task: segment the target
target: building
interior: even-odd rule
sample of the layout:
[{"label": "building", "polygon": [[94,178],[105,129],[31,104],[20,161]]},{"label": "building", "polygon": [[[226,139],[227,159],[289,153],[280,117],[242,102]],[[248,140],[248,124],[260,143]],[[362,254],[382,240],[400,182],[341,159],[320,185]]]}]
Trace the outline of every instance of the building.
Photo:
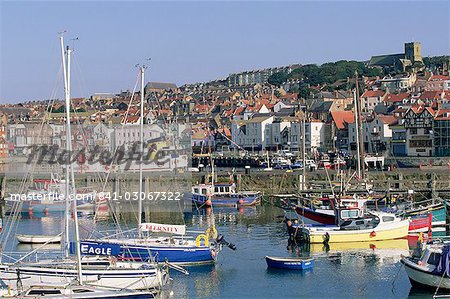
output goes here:
[{"label": "building", "polygon": [[392,76],[387,76],[382,79],[379,81],[382,89],[387,91],[390,92],[396,93],[403,92],[410,90],[415,83],[416,81],[416,76],[415,72],[410,74],[404,74]]},{"label": "building", "polygon": [[433,138],[432,131],[433,126],[434,110],[429,107],[419,106],[413,106],[405,113],[404,120],[404,126],[406,130],[406,150],[408,156],[434,156]]},{"label": "building", "polygon": [[[389,126],[395,123],[397,123],[397,119],[393,116],[385,115],[377,115],[371,119],[367,119],[362,122],[362,132],[364,148],[365,152],[370,153],[381,153],[385,151],[390,148],[390,142],[392,138],[392,131]],[[356,137],[357,132],[355,126],[355,122],[348,124],[349,138],[349,150],[356,152],[357,142],[357,135]]]},{"label": "building", "polygon": [[392,71],[396,70],[404,72],[407,68],[412,66],[418,63],[422,63],[421,46],[420,42],[411,42],[404,44],[404,53],[373,56],[372,56],[368,64],[369,66],[376,67],[380,67]]},{"label": "building", "polygon": [[334,147],[335,149],[344,150],[342,149],[348,150],[349,146],[349,138],[348,125],[354,123],[355,119],[353,111],[331,111],[332,121],[331,134],[333,137]]},{"label": "building", "polygon": [[272,124],[274,120],[274,116],[268,115],[266,116],[259,116],[246,120],[240,120],[232,122],[232,141],[236,144],[245,149],[250,150],[261,150],[266,148],[267,139],[266,138],[266,125]]},{"label": "building", "polygon": [[374,110],[375,106],[383,102],[387,94],[386,91],[382,90],[366,90],[361,97],[361,107],[363,112],[370,112]]},{"label": "building", "polygon": [[[325,151],[326,141],[326,124],[318,120],[312,120],[305,123],[305,140],[306,152],[312,154],[319,151]],[[302,122],[295,121],[291,123],[290,142],[289,149],[296,150],[301,150],[302,146],[303,139],[302,126],[303,126]]]},{"label": "building", "polygon": [[438,75],[434,75],[429,78],[425,84],[425,90],[428,91],[437,91],[448,90],[449,86],[450,79],[448,76]]},{"label": "building", "polygon": [[446,156],[446,157],[450,156],[450,109],[442,109],[437,112],[435,117],[433,121],[433,125],[434,149],[435,156]]},{"label": "building", "polygon": [[228,86],[232,88],[251,85],[258,84],[262,85],[267,83],[270,76],[275,73],[281,72],[290,73],[296,68],[301,66],[297,64],[293,64],[295,65],[291,65],[279,67],[269,68],[258,70],[247,71],[239,73],[230,74],[227,79]]}]

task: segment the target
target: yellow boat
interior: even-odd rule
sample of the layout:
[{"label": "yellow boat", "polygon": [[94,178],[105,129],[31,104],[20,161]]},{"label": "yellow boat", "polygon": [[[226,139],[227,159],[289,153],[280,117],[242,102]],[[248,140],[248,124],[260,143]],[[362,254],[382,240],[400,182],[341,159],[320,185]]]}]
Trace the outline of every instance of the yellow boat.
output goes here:
[{"label": "yellow boat", "polygon": [[355,220],[357,226],[358,222],[362,222],[362,226],[352,228],[351,226],[347,225],[328,227],[308,227],[310,243],[313,244],[317,244],[326,242],[331,243],[360,242],[369,242],[405,238],[408,234],[409,220],[403,220],[392,214],[376,212],[371,212],[373,217],[371,221]]},{"label": "yellow boat", "polygon": [[393,240],[376,241],[366,242],[359,242],[337,243],[329,244],[329,246],[322,244],[311,244],[310,249],[311,253],[320,253],[325,251],[329,252],[338,251],[346,251],[369,250],[400,250],[408,252],[409,248],[407,239],[395,239]]}]

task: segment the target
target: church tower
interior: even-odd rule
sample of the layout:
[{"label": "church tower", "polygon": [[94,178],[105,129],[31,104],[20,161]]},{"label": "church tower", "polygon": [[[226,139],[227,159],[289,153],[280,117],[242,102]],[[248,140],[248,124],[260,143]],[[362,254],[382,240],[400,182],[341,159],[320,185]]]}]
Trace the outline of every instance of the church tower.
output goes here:
[{"label": "church tower", "polygon": [[416,62],[422,62],[421,45],[421,43],[419,42],[411,42],[409,43],[405,43],[405,58],[411,61],[412,65],[413,64]]}]

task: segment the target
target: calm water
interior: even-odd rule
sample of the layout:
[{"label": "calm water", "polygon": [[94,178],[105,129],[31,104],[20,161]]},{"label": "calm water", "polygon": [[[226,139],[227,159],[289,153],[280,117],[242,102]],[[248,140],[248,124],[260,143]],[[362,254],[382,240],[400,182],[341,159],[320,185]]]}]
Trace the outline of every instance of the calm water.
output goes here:
[{"label": "calm water", "polygon": [[[169,290],[161,296],[167,298],[274,298],[323,298],[327,297],[364,298],[430,298],[434,292],[415,291],[411,288],[406,274],[399,261],[401,254],[408,254],[408,240],[398,240],[369,244],[359,243],[343,245],[327,249],[322,246],[314,246],[310,248],[301,248],[287,249],[287,234],[281,219],[282,213],[278,208],[259,207],[255,209],[234,210],[236,209],[215,210],[214,217],[205,211],[197,214],[186,215],[185,222],[192,229],[205,229],[214,218],[219,232],[225,236],[226,240],[237,245],[238,249],[234,251],[224,248],[215,266],[188,267],[190,274],[186,276],[176,272],[172,273],[173,280]],[[314,269],[307,271],[278,271],[268,270],[264,259],[265,255],[280,256],[314,256]],[[16,233],[35,233],[56,234],[60,232],[63,222],[61,218],[51,216],[31,219],[21,219]],[[104,223],[95,225],[88,219],[81,219],[81,226],[98,229],[112,228],[111,224]],[[6,245],[6,249],[12,249],[16,251],[28,251],[32,248],[28,245],[18,245],[13,241]]]}]

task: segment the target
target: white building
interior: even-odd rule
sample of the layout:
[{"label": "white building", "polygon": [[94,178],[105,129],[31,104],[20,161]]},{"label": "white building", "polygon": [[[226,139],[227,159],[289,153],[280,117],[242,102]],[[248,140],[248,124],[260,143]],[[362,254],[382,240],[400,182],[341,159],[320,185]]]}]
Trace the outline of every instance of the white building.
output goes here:
[{"label": "white building", "polygon": [[[325,142],[325,123],[318,121],[305,122],[305,131],[306,135],[305,142],[307,152],[313,153],[320,150],[324,150]],[[303,138],[302,129],[302,122],[291,122],[290,143],[290,147],[297,150],[302,148],[302,142]]]},{"label": "white building", "polygon": [[259,150],[265,148],[267,143],[266,136],[266,125],[272,124],[274,120],[274,116],[259,116],[246,120],[236,121],[232,123],[232,138],[233,142],[244,148],[252,150]]}]

